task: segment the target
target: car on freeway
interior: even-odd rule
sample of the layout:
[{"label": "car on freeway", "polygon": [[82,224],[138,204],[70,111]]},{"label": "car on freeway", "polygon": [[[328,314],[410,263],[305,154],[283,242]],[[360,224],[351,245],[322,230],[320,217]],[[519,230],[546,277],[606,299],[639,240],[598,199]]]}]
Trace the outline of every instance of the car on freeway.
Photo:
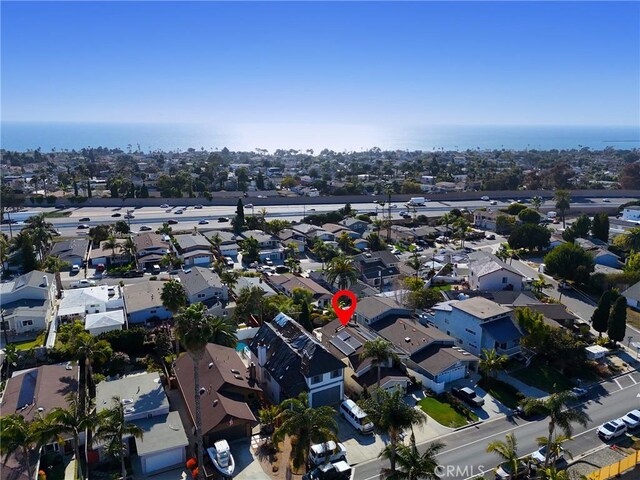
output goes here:
[{"label": "car on freeway", "polygon": [[263,195],[258,195],[257,198],[262,199],[264,199],[268,197],[264,195]]},{"label": "car on freeway", "polygon": [[149,231],[154,230],[151,227],[143,225],[143,226],[140,227],[140,231]]},{"label": "car on freeway", "polygon": [[132,214],[127,213],[124,217],[126,219],[132,219],[136,217]]},{"label": "car on freeway", "polygon": [[451,394],[468,404],[475,407],[479,407],[483,406],[485,402],[483,398],[477,395],[475,391],[469,387],[461,387],[463,388],[456,387],[451,388]]},{"label": "car on freeway", "polygon": [[229,218],[225,217],[219,217],[218,220],[219,223],[229,222]]},{"label": "car on freeway", "polygon": [[174,225],[178,223],[178,221],[174,219],[169,219],[167,222],[167,224]]},{"label": "car on freeway", "polygon": [[176,210],[174,213],[177,214],[182,214],[185,212],[181,209]]},{"label": "car on freeway", "polygon": [[607,422],[598,428],[597,433],[600,438],[604,440],[610,440],[617,437],[621,436],[625,434],[627,430],[627,425],[622,418],[619,418],[614,420]]},{"label": "car on freeway", "polygon": [[392,204],[391,203],[390,208],[397,208],[397,204]]},{"label": "car on freeway", "polygon": [[202,209],[203,207],[203,205],[199,204],[197,205],[195,205],[194,208],[197,209]]},{"label": "car on freeway", "polygon": [[640,410],[634,409],[626,414],[626,415],[622,417],[623,422],[627,425],[628,429],[634,429],[640,426]]},{"label": "car on freeway", "polygon": [[485,195],[486,196],[482,196],[481,199],[483,201],[489,201],[490,199],[489,197]]},{"label": "car on freeway", "polygon": [[606,203],[610,203],[610,199],[606,198],[604,198],[603,197],[602,202]]},{"label": "car on freeway", "polygon": [[[546,458],[547,450],[547,446],[545,445],[540,448],[531,454],[532,460],[538,463],[544,463]],[[549,457],[549,462],[555,463],[560,460],[564,458],[564,450],[561,446],[558,452],[552,452]]]},{"label": "car on freeway", "polygon": [[90,221],[90,218],[88,217],[83,217],[78,220],[81,222],[86,222]]},{"label": "car on freeway", "polygon": [[85,224],[80,224],[82,225],[78,225],[77,229],[89,229],[90,227],[89,225]]},{"label": "car on freeway", "polygon": [[169,207],[169,205],[167,204],[164,204],[160,205],[160,208],[164,209],[168,209]]},{"label": "car on freeway", "polygon": [[490,203],[490,205],[494,206],[497,205],[497,201],[495,200],[491,200]]},{"label": "car on freeway", "polygon": [[209,223],[206,219],[203,219],[198,222],[199,225],[205,225]]}]

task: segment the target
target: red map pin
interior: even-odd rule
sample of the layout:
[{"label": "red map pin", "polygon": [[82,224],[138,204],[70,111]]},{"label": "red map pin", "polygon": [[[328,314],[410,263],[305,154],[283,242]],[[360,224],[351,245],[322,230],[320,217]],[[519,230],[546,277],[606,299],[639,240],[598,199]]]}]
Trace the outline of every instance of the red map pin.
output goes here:
[{"label": "red map pin", "polygon": [[[340,290],[333,296],[332,301],[332,305],[335,312],[343,326],[347,325],[353,315],[354,311],[355,311],[357,302],[356,297],[351,291],[347,290]],[[347,309],[340,308],[338,301],[341,297],[346,297],[350,299],[351,303],[350,307],[346,308]]]}]

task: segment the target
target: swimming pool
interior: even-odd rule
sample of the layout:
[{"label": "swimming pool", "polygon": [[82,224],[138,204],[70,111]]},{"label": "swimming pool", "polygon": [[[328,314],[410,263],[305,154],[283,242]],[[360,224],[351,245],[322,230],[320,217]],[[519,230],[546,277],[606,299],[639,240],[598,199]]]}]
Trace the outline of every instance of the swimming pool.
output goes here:
[{"label": "swimming pool", "polygon": [[239,341],[236,345],[236,350],[240,352],[245,350],[247,348],[247,344],[243,342]]}]

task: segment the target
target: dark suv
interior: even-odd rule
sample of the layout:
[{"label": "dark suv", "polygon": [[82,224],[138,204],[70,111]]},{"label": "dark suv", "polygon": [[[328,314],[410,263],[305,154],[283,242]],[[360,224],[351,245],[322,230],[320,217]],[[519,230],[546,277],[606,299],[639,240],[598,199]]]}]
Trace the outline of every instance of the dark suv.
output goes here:
[{"label": "dark suv", "polygon": [[480,407],[484,405],[484,399],[478,396],[475,391],[468,387],[464,387],[460,388],[456,387],[452,387],[451,393],[456,397],[468,404],[474,407]]}]

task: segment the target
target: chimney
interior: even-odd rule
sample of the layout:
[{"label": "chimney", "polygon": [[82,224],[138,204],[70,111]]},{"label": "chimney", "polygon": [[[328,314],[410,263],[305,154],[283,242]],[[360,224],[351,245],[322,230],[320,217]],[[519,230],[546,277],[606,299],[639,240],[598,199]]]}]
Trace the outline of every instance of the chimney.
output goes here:
[{"label": "chimney", "polygon": [[251,362],[248,368],[249,372],[249,377],[251,380],[255,380],[256,378],[256,366],[254,362]]},{"label": "chimney", "polygon": [[267,356],[267,345],[262,342],[261,341],[258,345],[257,349],[258,357],[258,364],[262,367],[266,364]]},{"label": "chimney", "polygon": [[43,284],[45,288],[49,286],[49,281],[47,276],[45,275],[43,275]]}]

